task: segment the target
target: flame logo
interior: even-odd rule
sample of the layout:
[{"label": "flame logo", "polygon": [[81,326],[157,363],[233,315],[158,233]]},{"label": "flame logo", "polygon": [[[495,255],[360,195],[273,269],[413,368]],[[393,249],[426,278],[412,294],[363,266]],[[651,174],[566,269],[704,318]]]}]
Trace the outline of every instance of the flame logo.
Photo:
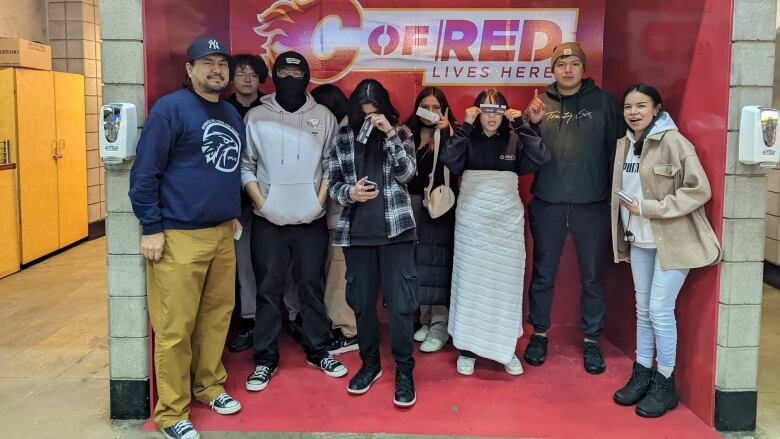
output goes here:
[{"label": "flame logo", "polygon": [[[253,30],[260,36],[261,44],[260,54],[270,66],[279,54],[288,50],[296,51],[305,57],[310,65],[312,82],[323,83],[335,81],[346,74],[358,56],[359,48],[338,48],[323,56],[316,54],[313,50],[315,35],[321,23],[330,18],[339,19],[340,29],[362,29],[362,9],[357,0],[278,0],[257,16],[258,24]],[[338,35],[323,35],[322,41],[338,40]]]}]

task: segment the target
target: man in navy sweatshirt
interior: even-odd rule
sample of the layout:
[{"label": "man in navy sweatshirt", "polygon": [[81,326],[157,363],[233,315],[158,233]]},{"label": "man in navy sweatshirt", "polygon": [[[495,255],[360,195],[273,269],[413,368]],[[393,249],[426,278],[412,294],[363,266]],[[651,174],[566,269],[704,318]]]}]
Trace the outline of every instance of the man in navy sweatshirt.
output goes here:
[{"label": "man in navy sweatshirt", "polygon": [[158,398],[154,413],[154,420],[167,438],[193,439],[200,436],[188,419],[191,395],[220,414],[235,414],[242,406],[223,390],[227,375],[220,360],[235,299],[235,265],[234,236],[241,232],[236,219],[240,213],[240,154],[245,137],[243,121],[234,107],[219,99],[229,80],[227,46],[213,37],[194,40],[187,51],[188,87],[160,98],[151,109],[137,147],[137,155],[131,171],[129,194],[134,211],[142,226],[141,251],[146,260],[148,308],[155,335],[154,360]]}]

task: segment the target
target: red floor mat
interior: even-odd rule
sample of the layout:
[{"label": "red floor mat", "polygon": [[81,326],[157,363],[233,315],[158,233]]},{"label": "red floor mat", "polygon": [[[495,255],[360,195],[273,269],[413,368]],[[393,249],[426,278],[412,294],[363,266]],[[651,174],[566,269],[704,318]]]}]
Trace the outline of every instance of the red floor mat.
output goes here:
[{"label": "red floor mat", "polygon": [[[602,344],[608,370],[602,375],[589,375],[582,369],[581,336],[576,328],[560,327],[552,330],[548,358],[543,367],[533,367],[524,363],[525,373],[517,378],[506,374],[501,365],[485,360],[477,360],[475,374],[470,377],[460,376],[455,369],[456,351],[450,343],[442,352],[431,354],[416,353],[415,383],[418,403],[411,409],[403,410],[393,407],[394,367],[388,346],[384,342],[382,352],[383,375],[364,396],[351,396],[345,390],[348,380],[361,366],[357,351],[339,355],[351,372],[344,378],[331,378],[306,364],[303,352],[285,334],[280,341],[281,359],[279,372],[273,377],[267,389],[257,393],[246,392],[244,379],[254,368],[250,351],[237,354],[226,353],[224,360],[229,374],[226,390],[242,403],[243,409],[236,415],[220,416],[201,404],[193,402],[191,419],[198,429],[205,431],[318,432],[386,433],[455,436],[505,436],[514,437],[600,439],[616,438],[721,438],[718,434],[682,405],[662,418],[644,419],[634,415],[632,407],[621,407],[612,402],[611,393],[625,383],[633,361],[608,342]],[[520,354],[527,342],[525,338],[518,343]],[[151,421],[145,425],[145,429],[155,429]]]}]

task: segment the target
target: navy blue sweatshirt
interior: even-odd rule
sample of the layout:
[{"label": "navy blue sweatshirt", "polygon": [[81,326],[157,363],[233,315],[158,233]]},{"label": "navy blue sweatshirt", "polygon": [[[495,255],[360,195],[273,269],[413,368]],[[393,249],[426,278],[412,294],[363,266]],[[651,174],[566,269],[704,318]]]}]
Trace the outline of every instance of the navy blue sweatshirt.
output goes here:
[{"label": "navy blue sweatshirt", "polygon": [[160,98],[151,109],[137,146],[136,158],[130,173],[130,197],[134,211],[142,226],[144,235],[158,233],[168,229],[183,229],[188,230],[213,227],[240,215],[240,153],[245,141],[244,123],[236,109],[229,103],[222,101],[216,103],[205,100],[190,89],[183,89]]}]

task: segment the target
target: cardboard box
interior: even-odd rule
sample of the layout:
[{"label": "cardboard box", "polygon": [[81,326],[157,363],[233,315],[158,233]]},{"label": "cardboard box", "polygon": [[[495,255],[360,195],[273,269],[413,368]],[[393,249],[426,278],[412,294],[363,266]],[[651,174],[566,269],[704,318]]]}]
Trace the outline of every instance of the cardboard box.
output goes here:
[{"label": "cardboard box", "polygon": [[772,192],[766,192],[766,213],[772,215],[776,216],[780,216],[780,194]]},{"label": "cardboard box", "polygon": [[778,264],[778,241],[773,240],[766,237],[765,242],[765,260],[770,262],[776,265]]},{"label": "cardboard box", "polygon": [[770,215],[765,216],[765,235],[766,237],[774,240],[778,240],[780,231],[780,219],[776,216]]},{"label": "cardboard box", "polygon": [[0,38],[0,66],[22,67],[43,70],[51,70],[52,66],[51,51],[51,47],[44,44],[20,39],[4,38]]},{"label": "cardboard box", "polygon": [[767,172],[767,189],[769,192],[773,192],[777,193],[780,192],[780,169],[769,169]]}]

